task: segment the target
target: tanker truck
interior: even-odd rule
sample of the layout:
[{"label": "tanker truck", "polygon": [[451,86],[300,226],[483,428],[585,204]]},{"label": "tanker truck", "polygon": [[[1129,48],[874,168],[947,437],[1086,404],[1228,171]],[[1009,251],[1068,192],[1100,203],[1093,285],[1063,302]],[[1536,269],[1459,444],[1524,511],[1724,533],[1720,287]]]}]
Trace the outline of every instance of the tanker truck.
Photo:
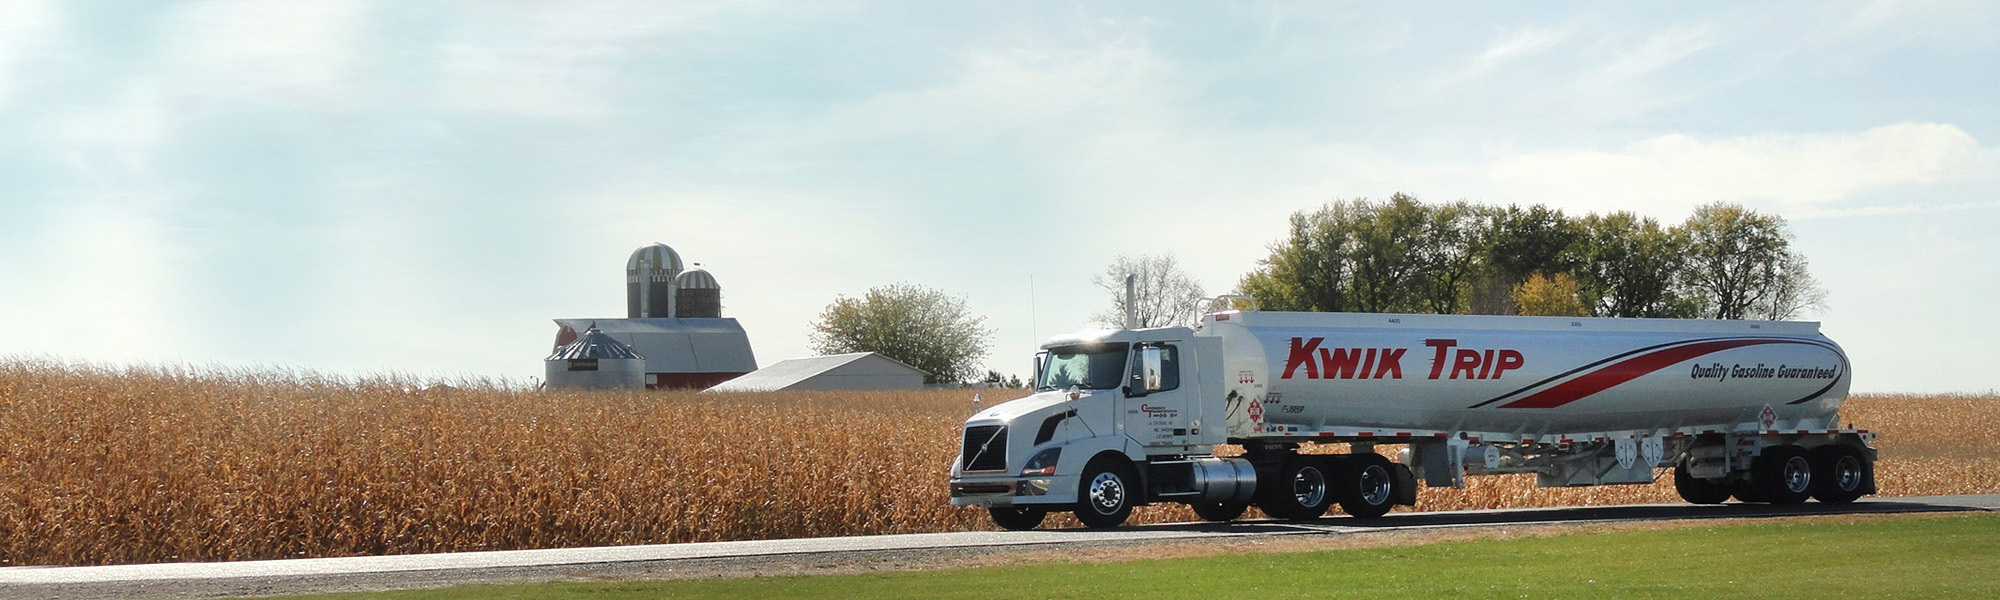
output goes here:
[{"label": "tanker truck", "polygon": [[1317,520],[1336,504],[1351,517],[1374,518],[1416,500],[1417,485],[1463,487],[1468,476],[1532,473],[1539,488],[1650,483],[1670,470],[1679,495],[1688,502],[1845,503],[1875,492],[1873,432],[1839,425],[1837,409],[1848,393],[1851,372],[1846,354],[1812,322],[1277,312],[1252,310],[1209,313],[1194,327],[1106,330],[1056,336],[1037,353],[1033,394],[980,411],[965,422],[949,485],[951,504],[986,508],[998,526],[1032,530],[1051,512],[1072,511],[1089,528],[1117,527],[1136,506],[1184,502],[1206,521],[1232,521],[1254,505],[1273,519]]}]

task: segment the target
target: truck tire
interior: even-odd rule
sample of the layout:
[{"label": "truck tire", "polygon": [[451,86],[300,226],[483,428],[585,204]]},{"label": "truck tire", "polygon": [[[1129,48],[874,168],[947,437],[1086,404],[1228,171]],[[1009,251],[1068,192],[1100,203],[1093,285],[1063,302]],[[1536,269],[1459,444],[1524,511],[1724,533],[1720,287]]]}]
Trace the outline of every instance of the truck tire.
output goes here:
[{"label": "truck tire", "polygon": [[1039,507],[990,507],[989,513],[995,523],[1004,529],[1012,531],[1021,531],[1032,530],[1042,523],[1047,514],[1047,510]]},{"label": "truck tire", "polygon": [[1326,456],[1293,456],[1285,461],[1267,487],[1260,485],[1258,505],[1261,510],[1274,518],[1297,521],[1308,521],[1324,516],[1335,496],[1332,486],[1334,470]]},{"label": "truck tire", "polygon": [[1390,511],[1396,500],[1396,479],[1392,463],[1383,455],[1371,453],[1352,454],[1341,476],[1340,488],[1343,492],[1339,501],[1344,512],[1356,518],[1370,519],[1379,517]]},{"label": "truck tire", "polygon": [[1194,513],[1203,520],[1213,522],[1226,522],[1231,521],[1243,515],[1247,510],[1249,505],[1244,503],[1195,503],[1190,505]]},{"label": "truck tire", "polygon": [[1099,529],[1114,528],[1122,524],[1129,516],[1136,502],[1135,494],[1139,493],[1138,480],[1129,464],[1122,458],[1105,455],[1092,460],[1085,469],[1079,482],[1078,501],[1075,516],[1087,527]]},{"label": "truck tire", "polygon": [[1872,465],[1858,449],[1842,445],[1827,445],[1813,449],[1809,455],[1813,469],[1813,497],[1823,503],[1836,504],[1851,503],[1867,492],[1867,484],[1872,478]]},{"label": "truck tire", "polygon": [[1767,448],[1752,462],[1750,482],[1758,494],[1773,504],[1800,504],[1810,497],[1813,490],[1814,469],[1808,454],[1804,449],[1794,445],[1780,445]]},{"label": "truck tire", "polygon": [[1693,504],[1709,505],[1723,503],[1732,496],[1731,487],[1727,481],[1715,482],[1695,477],[1688,473],[1686,464],[1676,466],[1674,473],[1674,481],[1677,493],[1686,501]]}]

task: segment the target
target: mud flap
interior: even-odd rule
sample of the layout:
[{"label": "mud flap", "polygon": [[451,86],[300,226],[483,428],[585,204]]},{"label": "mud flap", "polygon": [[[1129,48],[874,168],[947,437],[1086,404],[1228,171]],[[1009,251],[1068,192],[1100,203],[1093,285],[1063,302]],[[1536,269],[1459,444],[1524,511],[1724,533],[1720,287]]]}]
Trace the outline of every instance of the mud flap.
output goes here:
[{"label": "mud flap", "polygon": [[1407,465],[1399,464],[1394,464],[1392,469],[1395,477],[1394,494],[1393,504],[1412,506],[1416,503],[1417,491],[1417,481],[1412,471]]}]

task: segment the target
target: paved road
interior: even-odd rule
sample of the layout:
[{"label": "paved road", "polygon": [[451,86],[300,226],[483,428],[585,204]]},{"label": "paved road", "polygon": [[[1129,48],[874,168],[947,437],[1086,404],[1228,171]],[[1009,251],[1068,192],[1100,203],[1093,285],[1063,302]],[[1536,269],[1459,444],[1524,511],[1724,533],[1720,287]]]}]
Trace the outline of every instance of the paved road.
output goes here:
[{"label": "paved road", "polygon": [[659,576],[673,576],[677,571],[735,565],[733,572],[756,573],[757,565],[783,561],[796,565],[860,556],[893,565],[901,557],[1006,550],[1128,545],[1166,542],[1280,536],[1361,534],[1374,531],[1505,526],[1528,524],[1799,516],[1810,515],[2000,510],[2000,495],[1873,498],[1840,507],[1813,503],[1788,506],[1741,504],[1698,506],[1684,504],[1400,513],[1369,521],[1334,516],[1309,523],[1261,521],[1134,526],[1107,531],[1047,530],[1024,532],[971,532],[610,547],[211,563],[184,563],[87,567],[0,567],[0,598],[194,598],[430,587],[452,584]]}]

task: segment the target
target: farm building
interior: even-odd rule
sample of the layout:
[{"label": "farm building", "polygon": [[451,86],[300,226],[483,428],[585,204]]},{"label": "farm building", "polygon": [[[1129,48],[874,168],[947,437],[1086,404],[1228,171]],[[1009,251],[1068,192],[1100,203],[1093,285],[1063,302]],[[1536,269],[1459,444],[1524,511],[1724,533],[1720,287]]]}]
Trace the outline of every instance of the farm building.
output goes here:
[{"label": "farm building", "polygon": [[656,243],[635,250],[626,264],[627,318],[576,318],[554,319],[559,328],[554,345],[560,350],[594,327],[599,334],[628,347],[645,359],[643,385],[648,388],[706,388],[756,370],[756,363],[745,330],[735,319],[721,316],[721,288],[714,276],[700,267],[683,267],[682,258],[671,247]]},{"label": "farm building", "polygon": [[546,360],[546,384],[551,389],[577,388],[584,389],[633,389],[644,387],[646,359],[627,345],[604,334],[593,326],[588,328],[571,343],[558,348]]},{"label": "farm building", "polygon": [[719,392],[823,390],[921,389],[927,372],[877,353],[856,353],[788,359],[708,389]]}]

